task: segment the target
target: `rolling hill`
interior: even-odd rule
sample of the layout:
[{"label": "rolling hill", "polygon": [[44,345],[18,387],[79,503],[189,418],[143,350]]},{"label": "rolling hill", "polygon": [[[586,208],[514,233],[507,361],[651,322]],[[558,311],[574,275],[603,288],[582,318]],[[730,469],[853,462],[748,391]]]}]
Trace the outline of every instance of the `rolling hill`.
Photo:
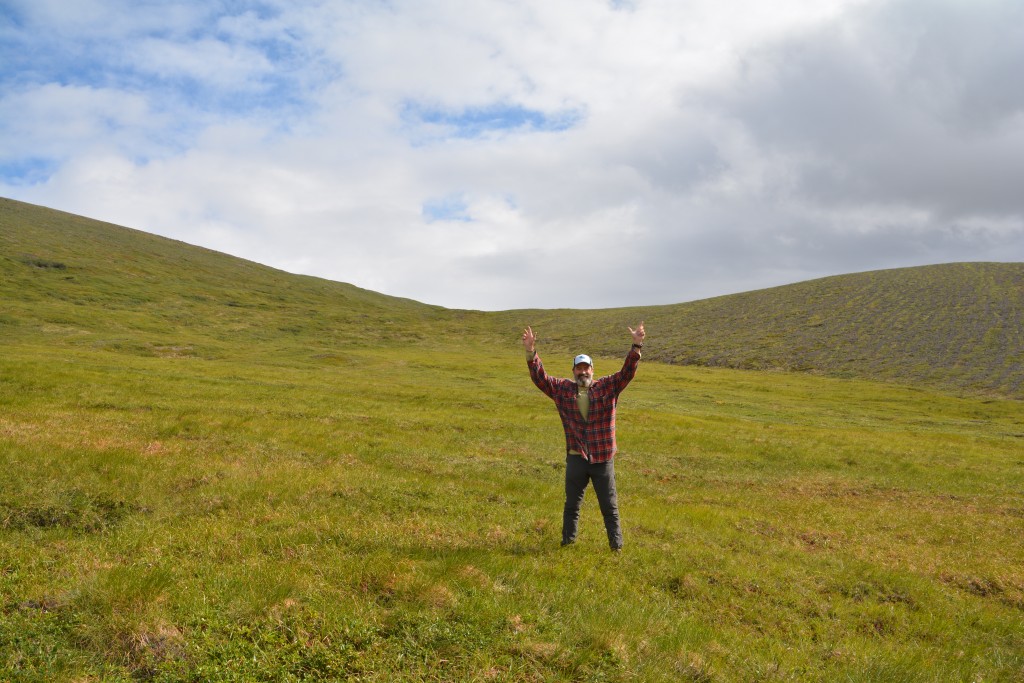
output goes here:
[{"label": "rolling hill", "polygon": [[[1024,483],[1019,393],[1019,265],[969,264],[845,276],[674,306],[588,311],[459,312],[287,273],[149,234],[0,199],[0,679],[22,681],[359,681],[650,682],[784,680],[815,681],[1019,681],[1024,670],[1024,547],[1020,539]],[[558,416],[527,378],[518,337],[523,324],[535,326],[550,369],[581,346],[596,354],[601,373],[622,358],[627,323],[648,322],[648,358],[622,402],[616,471],[627,547],[610,554],[592,495],[586,503],[577,545],[560,547],[564,444]],[[893,383],[839,379],[802,372],[740,371],[699,364],[888,378]],[[978,392],[1017,392],[1015,399],[957,395]]]},{"label": "rolling hill", "polygon": [[311,360],[363,343],[446,345],[470,339],[483,344],[515,345],[520,327],[530,323],[540,333],[545,354],[570,354],[581,348],[597,356],[621,356],[624,325],[644,318],[650,331],[647,358],[667,363],[763,370],[799,371],[933,386],[954,391],[1024,398],[1024,263],[962,263],[841,275],[774,288],[675,305],[579,311],[536,310],[489,313],[452,310],[374,293],[351,285],[287,273],[192,245],[4,198],[0,202],[1,329],[6,337],[117,349],[132,353],[214,357],[236,353],[271,353],[284,340],[301,341]]},{"label": "rolling hill", "polygon": [[641,317],[652,332],[647,357],[663,362],[743,369],[798,371],[926,385],[954,391],[987,392],[1003,396],[1024,397],[1024,263],[957,263],[835,276],[790,285],[677,305],[574,313],[571,317],[579,330],[601,329],[602,337],[575,333],[563,313],[538,312],[531,318],[550,331],[560,346],[588,348],[606,356],[620,353],[605,333],[608,328]]}]

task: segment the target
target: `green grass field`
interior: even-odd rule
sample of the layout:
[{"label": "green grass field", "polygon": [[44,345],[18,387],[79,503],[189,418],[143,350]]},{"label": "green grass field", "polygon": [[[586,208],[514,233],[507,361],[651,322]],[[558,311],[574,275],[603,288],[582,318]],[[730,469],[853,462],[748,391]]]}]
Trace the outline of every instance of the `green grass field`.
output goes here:
[{"label": "green grass field", "polygon": [[[559,548],[564,440],[554,407],[529,381],[518,336],[524,324],[534,324],[550,371],[575,341],[551,325],[575,312],[482,313],[447,311],[275,271],[136,233],[114,231],[46,214],[65,231],[3,232],[0,327],[0,680],[25,681],[1024,681],[1024,422],[1019,399],[807,374],[680,366],[646,361],[620,402],[617,477],[627,550],[610,554],[594,496],[588,492],[577,545]],[[596,354],[597,375],[618,369],[637,310],[579,313],[609,345]],[[679,333],[647,322],[649,348]]]}]

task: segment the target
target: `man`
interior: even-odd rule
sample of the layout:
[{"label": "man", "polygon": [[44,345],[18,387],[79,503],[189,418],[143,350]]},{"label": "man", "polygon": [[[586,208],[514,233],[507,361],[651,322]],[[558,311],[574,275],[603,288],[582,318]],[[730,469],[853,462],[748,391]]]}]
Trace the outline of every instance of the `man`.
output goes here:
[{"label": "man", "polygon": [[563,515],[562,546],[569,545],[576,540],[580,509],[588,482],[593,483],[605,524],[609,544],[613,551],[621,550],[623,543],[617,503],[613,459],[617,450],[615,434],[615,411],[619,395],[634,377],[640,360],[645,333],[643,321],[634,329],[628,327],[634,341],[620,371],[594,381],[592,359],[584,353],[575,357],[573,367],[573,379],[551,378],[545,371],[536,350],[536,337],[530,326],[525,329],[522,338],[532,380],[539,389],[554,400],[562,422],[566,438],[565,501]]}]

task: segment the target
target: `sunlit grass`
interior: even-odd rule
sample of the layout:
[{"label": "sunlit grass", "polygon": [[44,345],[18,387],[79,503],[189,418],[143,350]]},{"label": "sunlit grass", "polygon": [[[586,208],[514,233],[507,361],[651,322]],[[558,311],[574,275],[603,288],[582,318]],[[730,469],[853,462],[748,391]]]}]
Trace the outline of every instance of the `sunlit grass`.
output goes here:
[{"label": "sunlit grass", "polygon": [[607,552],[596,502],[588,497],[577,547],[560,549],[561,435],[555,411],[531,384],[517,352],[500,365],[482,347],[451,351],[362,349],[321,365],[188,359],[11,346],[0,364],[5,388],[0,434],[3,446],[3,654],[8,675],[25,680],[361,680],[1016,680],[1024,667],[1021,437],[1016,404],[962,399],[868,383],[646,364],[622,400],[618,473],[627,549],[620,557]]},{"label": "sunlit grass", "polygon": [[[1018,309],[1004,310],[1005,327],[968,343],[956,366],[914,367],[942,354],[911,359],[875,354],[877,324],[901,328],[904,340],[929,329],[910,313],[914,299],[881,274],[858,279],[892,319],[879,324],[864,308],[837,305],[848,292],[836,281],[682,308],[484,313],[448,311],[268,268],[111,226],[0,199],[0,680],[51,681],[1017,681],[1024,678],[1024,432],[1020,401],[957,396],[925,388],[796,374],[679,367],[651,362],[699,352],[750,368],[759,353],[765,369],[822,331],[857,323],[856,363],[841,375],[877,374],[905,384],[919,377],[958,389],[1014,387],[1020,378]],[[578,347],[593,353],[600,374],[616,369],[628,343],[625,327],[646,316],[650,342],[638,376],[621,399],[617,469],[626,551],[609,554],[595,499],[587,497],[577,546],[559,548],[564,441],[555,409],[530,383],[517,337],[524,324],[534,324],[548,368],[556,373]],[[909,274],[930,291],[951,281],[969,289],[988,276],[985,302],[1002,301],[1016,269],[979,266]],[[828,365],[851,347],[825,345],[807,349]],[[774,322],[780,313],[796,327],[767,333],[750,320]],[[826,320],[811,304],[849,313]],[[755,349],[741,340],[762,334]]]}]

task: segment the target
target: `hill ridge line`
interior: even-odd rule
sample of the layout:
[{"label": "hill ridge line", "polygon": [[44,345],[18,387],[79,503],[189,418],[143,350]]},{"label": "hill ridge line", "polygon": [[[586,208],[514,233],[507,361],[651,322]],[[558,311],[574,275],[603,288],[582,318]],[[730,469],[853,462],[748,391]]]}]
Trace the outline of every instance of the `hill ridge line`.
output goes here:
[{"label": "hill ridge line", "polygon": [[121,334],[136,351],[161,344],[140,328],[163,328],[165,337],[194,339],[191,346],[212,355],[234,352],[230,343],[272,345],[276,336],[307,339],[311,349],[348,348],[369,329],[379,330],[381,344],[471,344],[506,349],[515,344],[521,326],[531,324],[540,332],[549,353],[585,350],[595,356],[620,356],[625,326],[644,318],[650,334],[645,357],[659,362],[754,370],[795,371],[932,386],[952,391],[1024,398],[1024,263],[970,262],[864,271],[675,304],[582,310],[528,309],[488,312],[451,309],[373,292],[345,283],[290,273],[174,239],[0,197],[0,271],[5,277],[0,292],[6,304],[0,328],[24,338],[54,343],[41,329],[58,321],[91,335]]}]

